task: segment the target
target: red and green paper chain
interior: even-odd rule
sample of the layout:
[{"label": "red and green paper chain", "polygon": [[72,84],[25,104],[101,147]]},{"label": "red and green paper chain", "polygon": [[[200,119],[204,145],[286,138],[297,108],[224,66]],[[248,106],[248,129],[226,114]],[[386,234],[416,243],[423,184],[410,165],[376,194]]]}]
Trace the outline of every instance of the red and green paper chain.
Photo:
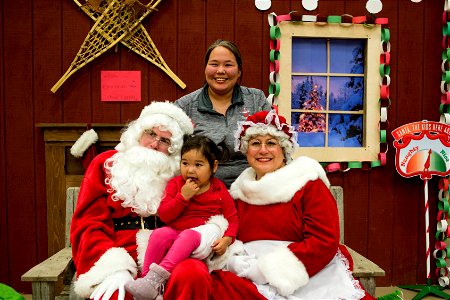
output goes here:
[{"label": "red and green paper chain", "polygon": [[[449,198],[449,184],[448,177],[440,179],[439,184],[437,221],[435,249],[432,254],[436,260],[436,266],[435,273],[438,279],[438,284],[444,287],[449,285],[449,268],[447,264],[447,259],[450,254],[450,247],[448,247],[446,241],[450,233],[450,226],[448,226],[448,216],[450,211]],[[443,25],[442,30],[442,49],[443,47],[441,68],[442,72],[442,77],[440,86],[441,90],[441,101],[439,109],[441,115],[440,120],[441,123],[450,124],[450,93],[449,89],[450,79],[450,66],[449,62],[450,56],[450,42],[449,38],[450,34],[450,10],[447,6],[447,2],[445,2],[444,9],[442,16],[442,21]]]},{"label": "red and green paper chain", "polygon": [[450,211],[449,198],[449,185],[448,178],[441,178],[439,182],[438,206],[437,221],[437,228],[435,237],[436,239],[435,245],[435,249],[433,252],[433,256],[436,260],[436,266],[435,273],[438,278],[438,283],[443,287],[449,285],[449,277],[448,275],[449,269],[447,266],[447,258],[450,251],[450,247],[448,247],[446,241],[450,233],[450,226],[448,226],[448,215]]},{"label": "red and green paper chain", "polygon": [[389,92],[390,81],[390,32],[387,27],[388,23],[388,18],[373,18],[370,16],[353,16],[346,14],[340,16],[336,15],[325,16],[319,15],[303,15],[296,12],[292,12],[288,14],[278,16],[274,13],[268,14],[268,20],[270,27],[270,73],[269,77],[270,81],[268,99],[272,105],[278,106],[278,97],[280,92],[279,73],[280,65],[279,61],[280,57],[280,41],[281,33],[278,24],[285,21],[298,22],[311,22],[317,25],[326,25],[332,23],[337,23],[343,26],[351,26],[355,24],[361,24],[368,26],[381,25],[381,40],[382,52],[380,55],[380,97],[379,101],[380,107],[380,121],[379,125],[380,143],[380,152],[376,161],[358,161],[342,162],[322,163],[322,165],[327,172],[341,171],[345,172],[351,169],[360,168],[366,170],[386,164],[386,154],[388,150],[388,145],[386,139],[389,123],[387,119],[387,111],[391,103]]}]

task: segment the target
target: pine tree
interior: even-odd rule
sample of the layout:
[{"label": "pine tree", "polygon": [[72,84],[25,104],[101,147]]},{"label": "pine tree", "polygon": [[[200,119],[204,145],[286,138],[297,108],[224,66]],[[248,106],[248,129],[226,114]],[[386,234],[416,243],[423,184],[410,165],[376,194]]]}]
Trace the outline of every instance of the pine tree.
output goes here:
[{"label": "pine tree", "polygon": [[[298,126],[298,132],[324,132],[326,127],[325,126],[325,114],[321,113],[311,113],[307,112],[305,113],[301,113],[299,117]],[[323,106],[319,103],[320,97],[317,86],[318,85],[314,84],[309,96],[309,99],[304,102],[301,109],[319,111],[323,111]]]}]

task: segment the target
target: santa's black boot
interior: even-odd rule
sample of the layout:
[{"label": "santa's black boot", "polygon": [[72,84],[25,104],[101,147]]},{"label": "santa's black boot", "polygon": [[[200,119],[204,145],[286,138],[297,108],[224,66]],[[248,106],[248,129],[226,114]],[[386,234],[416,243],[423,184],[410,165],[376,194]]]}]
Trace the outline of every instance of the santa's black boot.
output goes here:
[{"label": "santa's black boot", "polygon": [[136,300],[154,300],[158,295],[162,294],[163,289],[164,285],[170,277],[170,272],[169,272],[160,266],[152,262],[148,272],[145,277],[126,283],[125,287],[126,291],[133,295]]}]

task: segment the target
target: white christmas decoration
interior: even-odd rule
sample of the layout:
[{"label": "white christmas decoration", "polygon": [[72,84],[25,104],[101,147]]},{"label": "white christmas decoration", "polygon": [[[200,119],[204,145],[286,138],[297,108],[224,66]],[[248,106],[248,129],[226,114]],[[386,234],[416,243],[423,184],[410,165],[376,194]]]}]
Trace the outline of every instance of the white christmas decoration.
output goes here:
[{"label": "white christmas decoration", "polygon": [[305,9],[310,11],[315,10],[318,6],[318,0],[302,0],[302,4],[304,8]]},{"label": "white christmas decoration", "polygon": [[417,3],[423,1],[421,0],[411,0],[412,2]]},{"label": "white christmas decoration", "polygon": [[77,158],[81,158],[84,154],[84,153],[92,144],[96,143],[98,139],[98,135],[93,128],[89,130],[85,131],[77,140],[73,145],[70,150],[71,154]]},{"label": "white christmas decoration", "polygon": [[255,0],[255,6],[260,10],[266,10],[270,8],[271,6],[271,0]]},{"label": "white christmas decoration", "polygon": [[372,14],[379,13],[382,9],[382,4],[381,0],[368,0],[366,4],[366,8],[369,13],[374,13]]}]

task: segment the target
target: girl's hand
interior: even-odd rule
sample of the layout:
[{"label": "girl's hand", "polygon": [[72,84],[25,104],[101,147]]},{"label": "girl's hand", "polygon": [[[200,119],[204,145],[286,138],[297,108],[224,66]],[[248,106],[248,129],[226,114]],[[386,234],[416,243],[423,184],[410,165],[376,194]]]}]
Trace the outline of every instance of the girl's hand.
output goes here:
[{"label": "girl's hand", "polygon": [[223,255],[226,251],[227,247],[232,243],[232,238],[227,236],[224,236],[213,243],[211,247],[212,247],[212,251],[217,255]]},{"label": "girl's hand", "polygon": [[187,200],[191,199],[199,190],[200,189],[198,185],[192,179],[188,178],[185,183],[181,189],[181,193],[183,197]]}]

